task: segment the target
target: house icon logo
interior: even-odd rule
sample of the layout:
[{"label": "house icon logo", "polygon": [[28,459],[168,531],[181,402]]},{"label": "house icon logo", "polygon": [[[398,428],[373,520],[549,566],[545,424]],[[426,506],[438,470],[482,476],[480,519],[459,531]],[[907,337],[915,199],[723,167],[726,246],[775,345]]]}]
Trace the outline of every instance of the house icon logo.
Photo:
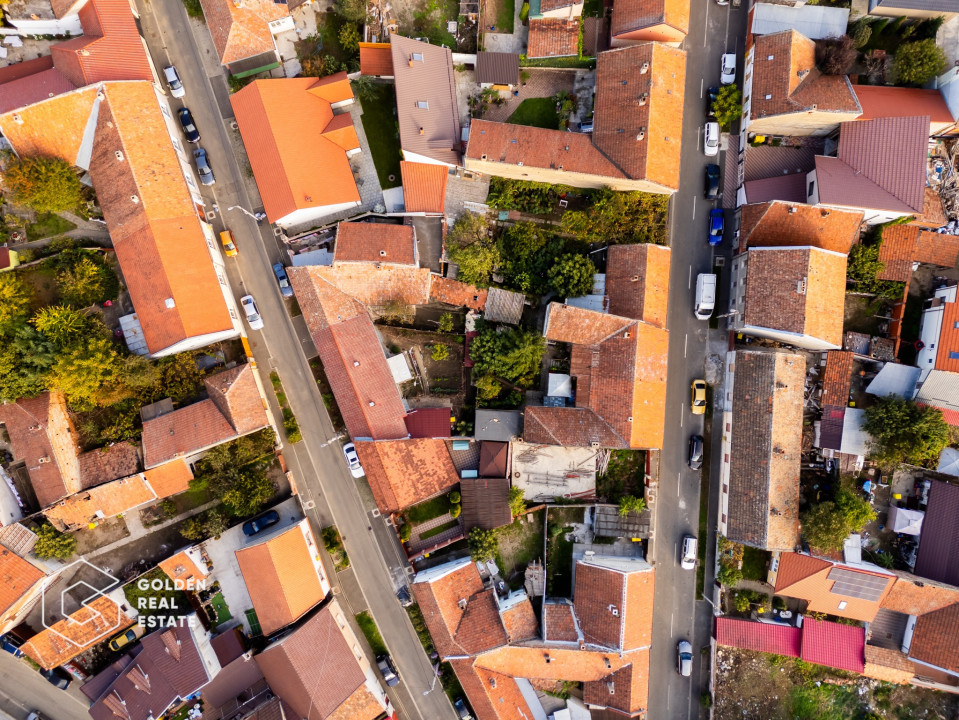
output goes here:
[{"label": "house icon logo", "polygon": [[[45,628],[70,644],[79,647],[87,647],[116,631],[129,623],[127,617],[116,603],[106,597],[108,593],[120,585],[120,581],[104,569],[95,566],[83,558],[70,564],[57,574],[45,578],[42,585],[41,606],[41,622]],[[68,586],[58,591],[56,587],[65,582]],[[100,598],[107,598],[103,601],[96,602]]]}]

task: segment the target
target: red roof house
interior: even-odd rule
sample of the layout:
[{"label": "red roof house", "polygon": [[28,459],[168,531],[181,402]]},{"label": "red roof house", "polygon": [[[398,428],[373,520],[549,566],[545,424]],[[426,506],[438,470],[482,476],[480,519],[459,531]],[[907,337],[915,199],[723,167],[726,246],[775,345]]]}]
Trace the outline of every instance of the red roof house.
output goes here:
[{"label": "red roof house", "polygon": [[864,668],[865,629],[860,626],[854,626],[819,620],[806,616],[803,623],[801,657],[804,661],[858,673],[862,673]]},{"label": "red roof house", "polygon": [[717,644],[790,657],[799,657],[801,652],[801,630],[795,627],[769,623],[763,623],[718,616],[716,620],[715,634]]}]

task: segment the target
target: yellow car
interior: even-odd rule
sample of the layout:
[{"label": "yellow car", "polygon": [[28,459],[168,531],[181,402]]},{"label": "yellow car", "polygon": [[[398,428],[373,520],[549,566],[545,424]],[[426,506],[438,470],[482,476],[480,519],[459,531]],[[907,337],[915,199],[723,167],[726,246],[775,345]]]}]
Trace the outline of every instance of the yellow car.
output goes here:
[{"label": "yellow car", "polygon": [[127,646],[133,643],[144,635],[145,627],[138,624],[133,626],[114,638],[109,643],[109,648],[114,651],[118,651]]},{"label": "yellow car", "polygon": [[234,240],[233,234],[230,230],[226,230],[220,233],[220,239],[225,253],[227,257],[235,257],[238,253]]},{"label": "yellow car", "polygon": [[707,386],[705,381],[701,379],[697,379],[692,382],[691,387],[691,412],[695,415],[700,415],[705,413],[707,401],[706,400],[706,390]]}]

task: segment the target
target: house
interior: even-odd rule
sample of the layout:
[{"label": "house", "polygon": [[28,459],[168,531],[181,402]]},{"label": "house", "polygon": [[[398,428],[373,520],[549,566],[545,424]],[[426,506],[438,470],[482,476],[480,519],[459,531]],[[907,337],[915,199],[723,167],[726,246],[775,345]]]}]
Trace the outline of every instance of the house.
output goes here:
[{"label": "house", "polygon": [[14,269],[20,265],[20,258],[18,252],[7,247],[5,246],[0,247],[0,272]]},{"label": "house", "polygon": [[526,300],[525,294],[499,288],[489,288],[483,316],[486,321],[492,323],[505,323],[519,326],[521,320]]},{"label": "house", "polygon": [[741,207],[740,235],[738,252],[742,253],[751,247],[813,247],[847,255],[852,245],[858,241],[863,215],[862,211],[848,211],[811,207],[806,204],[777,200],[747,204]]},{"label": "house", "polygon": [[419,408],[411,410],[403,419],[411,438],[448,438],[452,436],[451,421],[452,423],[451,408],[447,407],[437,408]]},{"label": "house", "polygon": [[862,566],[848,565],[793,552],[782,552],[775,578],[775,594],[801,599],[806,603],[804,613],[819,613],[866,622],[873,621],[896,580],[895,575],[874,565]]},{"label": "house", "polygon": [[568,19],[577,18],[582,15],[584,3],[583,0],[533,0],[530,5],[528,17],[531,19]]},{"label": "house", "polygon": [[474,424],[474,437],[478,440],[508,442],[521,437],[523,414],[521,410],[497,410],[477,409]]},{"label": "house", "polygon": [[957,292],[959,288],[955,285],[946,285],[935,290],[933,296],[925,302],[920,321],[920,339],[921,347],[917,348],[915,365],[920,369],[919,381],[923,382],[931,370],[940,370],[950,373],[959,373],[959,303],[957,303]]},{"label": "house", "polygon": [[236,560],[251,598],[264,636],[269,636],[296,621],[325,599],[331,588],[322,565],[320,553],[307,519],[303,519],[291,526],[286,526],[260,537],[253,536],[247,544],[235,551]]},{"label": "house", "polygon": [[878,85],[854,85],[854,91],[862,109],[862,114],[858,120],[870,120],[878,118],[899,117],[930,116],[929,137],[951,135],[956,131],[956,120],[950,111],[942,94],[939,90]]},{"label": "house", "polygon": [[465,162],[465,168],[497,176],[589,188],[609,187],[618,191],[635,190],[670,194],[677,189],[683,103],[682,87],[685,81],[685,52],[659,43],[645,43],[601,53],[597,61],[593,133],[577,133],[478,120],[472,122]]},{"label": "house", "polygon": [[270,423],[265,410],[265,405],[256,382],[252,365],[246,363],[203,379],[208,398],[173,411],[172,405],[161,402],[149,407],[151,417],[144,419],[142,437],[145,469],[149,470],[177,458],[189,461],[212,447],[267,427]]},{"label": "house", "polygon": [[292,632],[269,645],[254,658],[274,694],[291,710],[285,715],[320,720],[332,719],[369,720],[382,716],[389,704],[376,673],[365,656],[341,606],[335,598]]},{"label": "house", "polygon": [[134,623],[134,619],[126,614],[115,601],[105,595],[99,595],[66,618],[59,620],[30,638],[21,648],[24,653],[45,670],[51,670],[68,662],[87,650],[118,635]]},{"label": "house", "polygon": [[409,225],[363,222],[342,222],[338,224],[333,259],[334,266],[339,263],[372,263],[388,265],[397,265],[418,266],[418,259],[413,227]]},{"label": "house", "polygon": [[886,17],[902,17],[928,19],[940,16],[950,19],[959,11],[955,5],[947,0],[869,0],[868,7],[868,14],[873,16]]},{"label": "house", "polygon": [[[509,505],[510,482],[505,476],[505,466],[502,476],[484,477],[460,480],[462,516],[461,520],[465,534],[475,527],[489,530],[508,525],[514,520]],[[487,464],[486,472],[480,472],[481,475],[486,475],[492,471]],[[484,443],[481,451],[492,443]]]},{"label": "house", "polygon": [[788,30],[796,30],[810,40],[816,40],[839,37],[846,34],[850,13],[849,8],[812,5],[784,5],[762,2],[754,5],[751,11],[750,25],[747,33],[756,36],[769,35]]},{"label": "house", "polygon": [[871,225],[913,214],[922,214],[925,204],[925,179],[929,121],[928,116],[882,118],[841,124],[837,157],[816,156],[815,169],[807,174],[807,204],[859,210],[865,211],[865,222]]},{"label": "house", "polygon": [[274,3],[270,0],[244,0],[238,3],[231,0],[201,0],[204,19],[209,29],[220,62],[232,76],[244,77],[278,67],[280,63],[274,36],[284,31],[294,29],[295,25],[290,13],[305,2],[300,0],[282,4]]},{"label": "house", "polygon": [[360,74],[364,75],[390,79],[394,77],[392,54],[389,42],[381,43],[360,42],[359,46],[360,62]]},{"label": "house", "polygon": [[932,479],[921,533],[914,571],[916,575],[938,582],[947,583],[954,586],[959,585],[959,545],[955,542],[959,528],[959,485]]},{"label": "house", "polygon": [[[39,600],[47,573],[5,546],[0,546],[0,632],[4,633],[19,624]],[[36,537],[31,534],[34,543]]]},{"label": "house", "polygon": [[460,482],[460,476],[451,456],[448,442],[442,439],[411,438],[398,440],[355,441],[356,451],[364,470],[378,508],[385,514],[399,511],[429,498],[449,492]]},{"label": "house", "polygon": [[810,246],[788,247],[752,247],[733,259],[730,298],[731,327],[740,332],[814,350],[838,349],[842,344],[843,318],[833,310],[843,305],[845,295],[847,258],[843,253]]},{"label": "house", "polygon": [[679,0],[618,0],[613,6],[610,31],[611,37],[611,44],[613,48],[651,41],[660,42],[677,47],[684,40],[689,29],[689,3]]},{"label": "house", "polygon": [[799,544],[799,482],[802,442],[802,415],[805,372],[805,357],[799,354],[749,350],[728,353],[723,397],[721,401],[724,430],[722,445],[723,460],[721,465],[720,532],[734,542],[770,550],[791,550]]},{"label": "house", "polygon": [[409,213],[423,213],[429,215],[442,215],[445,210],[446,187],[449,175],[448,169],[441,165],[404,161],[400,162],[405,211]]},{"label": "house", "polygon": [[395,82],[400,141],[404,160],[454,166],[460,163],[460,128],[451,51],[447,48],[391,34],[390,41]]},{"label": "house", "polygon": [[[510,89],[519,83],[519,57],[517,53],[480,51],[476,53],[475,79],[483,88],[490,87],[496,89]],[[577,6],[582,9],[582,2]]]},{"label": "house", "polygon": [[207,634],[195,620],[145,635],[140,642],[142,648],[135,658],[108,683],[94,700],[89,710],[93,720],[144,720],[161,717],[173,703],[191,696],[205,686],[221,669]]},{"label": "house", "polygon": [[798,136],[822,136],[831,134],[841,123],[857,119],[862,111],[851,84],[846,75],[823,75],[815,66],[815,43],[795,30],[786,30],[781,32],[753,37],[752,47],[747,50],[744,67],[745,82],[743,116],[745,120],[745,132],[761,135]]},{"label": "house", "polygon": [[5,8],[4,13],[8,23],[25,35],[80,35],[83,31],[78,14],[80,3],[75,0],[49,0],[48,2],[12,3]]},{"label": "house", "polygon": [[173,581],[182,583],[188,588],[192,582],[194,587],[199,587],[210,573],[210,569],[203,559],[201,549],[197,547],[190,547],[158,563],[158,567]]},{"label": "house", "polygon": [[915,267],[920,263],[948,269],[953,268],[959,260],[959,236],[933,232],[915,223],[891,225],[883,229],[879,251],[879,260],[885,266],[877,274],[878,279],[909,283]]},{"label": "house", "polygon": [[[308,77],[256,80],[229,97],[269,221],[284,227],[318,224],[317,220],[360,206],[361,200],[349,159],[360,151],[360,144],[349,112],[335,112],[352,103],[354,99],[349,80],[344,72],[318,79]],[[323,174],[314,172],[317,167],[323,167]]]},{"label": "house", "polygon": [[922,379],[919,383],[912,398],[918,404],[937,408],[942,412],[944,420],[953,427],[959,426],[959,372],[931,369],[921,375]]},{"label": "house", "polygon": [[[537,59],[561,57],[571,57],[579,55],[580,19],[577,15],[571,18],[542,17],[538,18],[530,17],[527,47],[527,57],[531,59]],[[583,7],[581,2],[578,7]]]},{"label": "house", "polygon": [[822,377],[822,393],[820,401],[822,408],[822,418],[820,422],[819,447],[825,450],[839,451],[842,447],[845,414],[849,403],[854,352],[833,350],[826,353],[826,361]]}]

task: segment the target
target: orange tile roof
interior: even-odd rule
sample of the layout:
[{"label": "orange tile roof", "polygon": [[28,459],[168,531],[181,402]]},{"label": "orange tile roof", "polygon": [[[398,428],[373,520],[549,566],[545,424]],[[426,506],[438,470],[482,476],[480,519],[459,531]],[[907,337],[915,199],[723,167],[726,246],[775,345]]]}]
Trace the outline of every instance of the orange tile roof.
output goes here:
[{"label": "orange tile roof", "polygon": [[304,520],[282,533],[256,545],[239,549],[234,553],[251,598],[264,635],[269,635],[295,621],[320,602],[326,596],[312,556],[317,552],[316,545],[308,546],[303,534],[310,531]]},{"label": "orange tile roof", "polygon": [[513,677],[476,667],[471,659],[453,659],[451,664],[457,677],[468,697],[474,713],[481,720],[510,720],[534,717],[528,706],[524,697]]},{"label": "orange tile roof", "polygon": [[641,713],[647,709],[648,703],[649,650],[629,654],[630,664],[599,681],[585,682],[583,699],[587,704],[604,706],[630,714]]},{"label": "orange tile roof", "polygon": [[609,247],[606,277],[606,293],[608,300],[608,310],[610,314],[640,320],[658,327],[666,327],[671,252],[668,247],[650,244],[634,245],[614,245]]},{"label": "orange tile roof", "polygon": [[159,568],[172,580],[185,582],[192,581],[199,581],[209,575],[205,568],[201,568],[196,564],[188,551],[184,550],[158,563]]},{"label": "orange tile roof", "polygon": [[331,104],[344,103],[354,99],[351,83],[346,72],[342,71],[316,80],[313,85],[308,88],[309,93]]},{"label": "orange tile roof", "polygon": [[449,172],[447,167],[441,165],[400,161],[406,213],[407,212],[443,213],[445,208],[445,195]]},{"label": "orange tile roof", "polygon": [[36,585],[46,576],[44,572],[26,560],[4,547],[0,547],[0,614],[8,611]]},{"label": "orange tile roof", "polygon": [[955,121],[940,90],[888,86],[854,85],[854,93],[862,108],[862,114],[859,119],[866,120],[883,117],[929,116],[931,123],[937,126],[943,124],[952,125]]},{"label": "orange tile roof", "polygon": [[438,276],[431,277],[430,300],[457,306],[481,310],[485,308],[489,290],[480,288],[455,280]]},{"label": "orange tile roof", "polygon": [[275,45],[269,23],[289,16],[289,8],[284,4],[277,4],[269,0],[245,0],[241,3],[236,3],[232,0],[201,0],[205,22],[210,31],[221,64],[226,65],[248,58],[275,51]]},{"label": "orange tile roof", "polygon": [[630,558],[607,558],[596,556],[590,560],[576,562],[573,602],[585,642],[589,645],[597,645],[615,650],[628,651],[647,647],[651,644],[654,573],[652,567],[643,561]]},{"label": "orange tile roof", "polygon": [[360,60],[360,71],[362,75],[381,76],[390,77],[394,75],[392,56],[389,43],[368,43],[360,42],[359,46]]},{"label": "orange tile roof", "polygon": [[343,262],[361,262],[417,266],[416,250],[412,225],[388,223],[356,222],[341,222],[338,226],[334,251],[334,265]]},{"label": "orange tile roof", "polygon": [[[593,143],[630,178],[647,180],[668,188],[677,189],[679,184],[679,161],[681,148],[686,52],[658,43],[646,43],[600,53],[597,61]],[[638,72],[636,68],[649,65],[647,73]]]},{"label": "orange tile roof", "polygon": [[830,405],[844,407],[848,404],[854,353],[850,351],[828,351],[822,383],[823,387],[822,402],[823,406]]},{"label": "orange tile roof", "polygon": [[539,637],[539,625],[536,615],[528,598],[517,603],[508,609],[501,612],[501,618],[506,630],[509,642],[519,642]]},{"label": "orange tile roof", "polygon": [[771,246],[810,246],[847,254],[854,243],[858,241],[859,229],[863,219],[863,212],[829,209],[797,203],[776,200],[770,202],[749,204],[742,206],[740,253],[748,247]]},{"label": "orange tile roof", "polygon": [[[602,680],[631,663],[633,659],[647,651],[637,651],[625,653],[559,648],[555,646],[543,647],[509,645],[493,649],[478,656],[474,662],[477,667],[511,676],[531,679],[562,680],[585,682]],[[550,659],[546,663],[547,653]]]},{"label": "orange tile roof", "polygon": [[579,630],[572,605],[565,602],[558,602],[550,601],[545,603],[543,608],[544,624],[543,633],[545,641],[552,642],[577,642],[582,638]]},{"label": "orange tile roof", "polygon": [[265,400],[261,395],[254,376],[254,364],[244,362],[234,367],[206,377],[203,381],[209,397],[232,426],[237,435],[244,435],[263,428],[269,424],[265,409]]},{"label": "orange tile roof", "polygon": [[578,54],[578,49],[580,22],[579,17],[570,19],[560,18],[542,18],[529,20],[529,27],[527,49],[527,56],[532,59],[539,58],[574,56]]},{"label": "orange tile roof", "polygon": [[157,496],[141,475],[134,475],[84,490],[68,497],[45,510],[44,514],[51,523],[61,531],[82,528],[101,519],[110,518],[129,511],[146,503],[156,500]]},{"label": "orange tile roof", "polygon": [[194,476],[189,466],[181,459],[177,459],[148,470],[144,472],[146,479],[155,492],[158,498],[166,498],[184,492],[189,488],[189,484]]},{"label": "orange tile roof", "polygon": [[900,576],[892,588],[882,600],[882,608],[909,615],[921,615],[959,602],[959,589],[949,586],[942,585],[925,578],[921,579],[911,575],[906,577]]},{"label": "orange tile roof", "polygon": [[101,595],[90,601],[86,606],[71,614],[69,619],[63,619],[33,636],[22,647],[23,652],[46,670],[50,670],[68,662],[96,644],[107,641],[133,624],[134,620],[126,615],[112,599]]},{"label": "orange tile roof", "polygon": [[682,0],[619,0],[613,7],[611,22],[611,35],[615,36],[631,33],[638,30],[654,28],[659,25],[666,25],[686,35],[689,28],[689,3]]},{"label": "orange tile roof", "polygon": [[345,151],[348,151],[360,149],[360,142],[352,122],[352,116],[348,113],[344,113],[334,116],[323,132],[323,136]]},{"label": "orange tile roof", "polygon": [[[894,576],[864,570],[844,565],[838,565],[799,554],[785,552],[781,554],[775,590],[779,594],[806,600],[808,612],[819,612],[868,622],[872,621],[896,581]],[[869,577],[877,577],[886,581],[880,599],[873,601],[863,598],[858,598],[831,592],[836,580],[828,576],[835,567]],[[841,602],[846,603],[841,610],[839,606]]]},{"label": "orange tile roof", "polygon": [[959,625],[959,603],[921,615],[917,620],[909,652],[909,657],[933,666],[945,669],[953,674],[959,673],[959,643],[956,642]]},{"label": "orange tile roof", "polygon": [[313,266],[317,275],[339,290],[367,306],[381,306],[394,301],[409,305],[419,305],[428,303],[431,283],[431,273],[429,269],[409,266],[364,264],[358,263],[337,263],[332,266]]},{"label": "orange tile roof", "polygon": [[453,463],[446,441],[442,439],[415,438],[398,440],[360,441],[355,443],[357,452],[378,506],[383,513],[395,512],[411,506],[421,501],[452,489],[459,481],[459,474]]},{"label": "orange tile roof", "polygon": [[954,267],[959,259],[959,236],[935,233],[915,224],[904,224],[887,227],[883,231],[878,260],[886,267],[876,276],[881,279],[908,282],[912,275],[912,264],[916,262],[948,268]]},{"label": "orange tile roof", "polygon": [[[346,153],[342,147],[324,133],[334,118],[330,100],[324,97],[341,98],[349,87],[338,74],[319,80],[312,78],[295,78],[256,80],[231,96],[231,102],[269,220],[274,223],[297,210],[349,203],[359,203],[360,197]],[[323,167],[324,173],[315,173],[317,167]]]}]

